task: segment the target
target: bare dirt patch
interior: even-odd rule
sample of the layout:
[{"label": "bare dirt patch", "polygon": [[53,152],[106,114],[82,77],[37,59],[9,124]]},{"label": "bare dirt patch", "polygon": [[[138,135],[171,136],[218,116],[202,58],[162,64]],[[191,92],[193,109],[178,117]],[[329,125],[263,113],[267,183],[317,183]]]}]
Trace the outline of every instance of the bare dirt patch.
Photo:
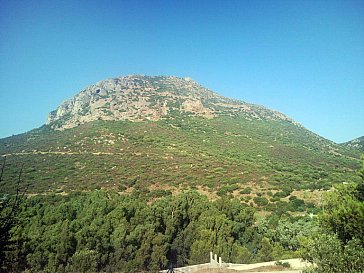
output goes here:
[{"label": "bare dirt patch", "polygon": [[232,270],[234,269],[220,268],[205,268],[207,269],[202,269],[194,272],[197,273],[235,273],[240,272],[242,271]]},{"label": "bare dirt patch", "polygon": [[261,266],[263,267],[258,267],[253,269],[238,271],[241,272],[266,272],[283,271],[287,271],[292,270],[291,268],[287,268],[282,266]]},{"label": "bare dirt patch", "polygon": [[198,273],[235,273],[240,272],[238,273],[247,272],[271,272],[280,271],[278,272],[285,271],[293,270],[290,268],[286,268],[282,266],[279,266],[272,265],[268,266],[263,266],[251,269],[243,270],[237,270],[225,268],[213,268],[215,269],[210,268],[202,269],[195,272]]}]

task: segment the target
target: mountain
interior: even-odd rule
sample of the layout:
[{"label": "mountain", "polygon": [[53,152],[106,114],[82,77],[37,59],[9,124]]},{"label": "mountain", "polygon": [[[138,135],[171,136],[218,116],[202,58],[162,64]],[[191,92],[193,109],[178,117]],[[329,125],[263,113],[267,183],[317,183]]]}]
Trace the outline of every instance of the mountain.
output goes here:
[{"label": "mountain", "polygon": [[349,147],[338,145],[311,132],[283,114],[260,106],[223,97],[201,86],[190,78],[138,76],[127,76],[103,81],[88,87],[50,113],[46,125],[29,132],[0,140],[0,155],[6,156],[7,163],[0,192],[7,193],[15,189],[15,182],[22,164],[24,165],[22,178],[30,184],[28,192],[39,193],[52,192],[57,193],[105,188],[112,188],[122,192],[136,191],[150,197],[179,192],[192,187],[212,198],[229,195],[239,196],[243,202],[267,205],[267,200],[272,204],[290,194],[307,200],[318,201],[320,194],[318,189],[329,189],[333,184],[356,180],[361,152]]},{"label": "mountain", "polygon": [[360,150],[362,152],[364,152],[364,136],[357,138],[353,140],[343,143],[342,145],[348,147],[354,148]]},{"label": "mountain", "polygon": [[151,120],[156,121],[167,117],[173,115],[177,112],[187,114],[190,116],[198,116],[208,118],[212,118],[220,116],[229,116],[242,117],[249,120],[258,119],[280,120],[294,122],[292,120],[280,113],[275,111],[269,110],[263,107],[223,97],[201,86],[190,78],[166,77],[154,77],[133,75],[99,82],[84,89],[73,98],[64,102],[54,111],[50,113],[47,122],[53,129],[60,130],[76,127],[78,125],[97,120],[123,120],[138,121]]}]

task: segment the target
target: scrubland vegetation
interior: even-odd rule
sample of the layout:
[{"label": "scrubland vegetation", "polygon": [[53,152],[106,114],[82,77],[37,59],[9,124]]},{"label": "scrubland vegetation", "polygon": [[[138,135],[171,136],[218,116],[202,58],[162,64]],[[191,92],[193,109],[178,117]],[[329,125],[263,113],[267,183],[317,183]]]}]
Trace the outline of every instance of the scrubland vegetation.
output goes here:
[{"label": "scrubland vegetation", "polygon": [[[208,262],[210,251],[216,252],[225,262],[248,263],[302,257],[317,264],[311,272],[363,272],[364,244],[363,166],[358,176],[360,152],[348,147],[337,145],[289,122],[279,121],[237,119],[229,116],[207,119],[177,114],[157,122],[99,121],[85,124],[62,132],[54,131],[46,126],[24,134],[0,140],[0,154],[7,157],[2,174],[0,189],[1,236],[0,261],[2,272],[129,272],[156,271],[167,268],[170,263],[180,266]],[[23,183],[17,184],[21,164],[23,168],[21,178],[29,187],[25,196],[21,197]]]},{"label": "scrubland vegetation", "polygon": [[[364,270],[362,262],[364,257],[364,203],[363,168],[361,173],[362,179],[360,183],[343,185],[325,195],[324,204],[317,217],[301,216],[293,216],[286,211],[281,213],[273,213],[266,217],[257,216],[256,209],[243,203],[238,199],[225,197],[213,201],[195,191],[189,191],[173,196],[167,192],[151,199],[144,195],[141,191],[135,190],[129,194],[120,194],[114,191],[98,190],[87,192],[73,192],[67,195],[47,194],[25,198],[17,210],[7,243],[7,247],[1,251],[5,256],[1,263],[3,272],[127,272],[154,271],[165,268],[172,262],[178,266],[207,262],[209,258],[209,251],[214,251],[227,262],[240,263],[248,263],[302,257],[318,265],[311,272],[360,272]],[[1,219],[5,218],[8,208],[3,204],[13,202],[10,196],[2,199]]]},{"label": "scrubland vegetation", "polygon": [[[309,191],[328,190],[336,183],[348,182],[357,180],[355,173],[359,166],[360,152],[346,147],[339,146],[289,122],[256,120],[252,121],[227,117],[208,119],[179,115],[155,122],[98,121],[60,132],[51,130],[46,126],[21,135],[0,140],[0,155],[8,154],[8,167],[6,171],[9,177],[16,177],[20,164],[24,164],[24,180],[31,182],[29,192],[36,193],[70,191],[76,190],[113,189],[120,191],[139,189],[149,191],[158,188],[174,192],[184,189],[203,189],[212,195],[241,197],[243,202],[250,203],[263,207],[272,206],[286,196],[295,191]],[[15,191],[14,185],[6,182],[0,190],[3,194]],[[250,188],[252,192],[240,194]],[[254,197],[260,196],[255,204]],[[285,193],[277,195],[281,190]]]}]

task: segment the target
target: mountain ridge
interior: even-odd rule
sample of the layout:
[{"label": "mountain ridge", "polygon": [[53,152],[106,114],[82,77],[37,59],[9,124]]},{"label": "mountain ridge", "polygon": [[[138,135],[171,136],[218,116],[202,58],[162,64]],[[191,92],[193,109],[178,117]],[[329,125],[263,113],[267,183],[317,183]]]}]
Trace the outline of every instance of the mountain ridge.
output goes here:
[{"label": "mountain ridge", "polygon": [[65,101],[55,110],[49,114],[46,124],[57,130],[61,130],[74,127],[84,123],[96,120],[129,120],[133,121],[154,120],[158,120],[166,117],[176,111],[195,116],[200,116],[206,118],[211,118],[224,115],[237,116],[247,119],[261,119],[284,120],[300,126],[298,123],[280,112],[266,108],[262,106],[248,103],[224,97],[200,85],[190,78],[181,78],[173,76],[158,76],[131,75],[127,76],[114,78],[101,81],[87,87],[81,91],[72,98]]}]

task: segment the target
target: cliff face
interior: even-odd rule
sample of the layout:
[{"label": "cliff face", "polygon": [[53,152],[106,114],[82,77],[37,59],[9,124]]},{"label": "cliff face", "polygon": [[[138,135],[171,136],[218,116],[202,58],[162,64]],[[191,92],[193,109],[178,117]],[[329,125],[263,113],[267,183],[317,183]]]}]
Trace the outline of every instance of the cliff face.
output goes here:
[{"label": "cliff face", "polygon": [[170,116],[177,112],[195,116],[201,116],[207,118],[212,118],[219,115],[238,116],[247,119],[265,119],[293,121],[284,115],[278,112],[270,110],[264,107],[226,98],[219,95],[203,87],[189,78],[182,78],[167,76],[145,76],[131,75],[102,81],[88,87],[80,92],[74,97],[64,102],[54,111],[49,114],[47,122],[53,129],[60,130],[72,128],[84,123],[96,120],[129,120],[133,121],[154,120],[158,120]]}]

